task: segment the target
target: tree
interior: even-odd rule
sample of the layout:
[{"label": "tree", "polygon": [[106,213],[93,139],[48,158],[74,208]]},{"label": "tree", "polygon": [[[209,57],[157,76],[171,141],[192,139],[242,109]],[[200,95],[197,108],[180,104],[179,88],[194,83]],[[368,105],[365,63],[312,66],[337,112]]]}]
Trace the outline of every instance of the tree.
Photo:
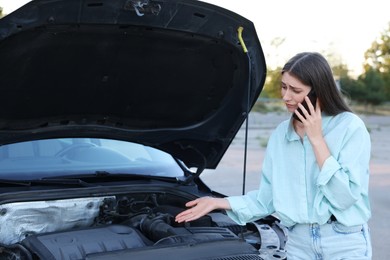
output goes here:
[{"label": "tree", "polygon": [[281,72],[282,68],[280,67],[275,68],[277,69],[268,69],[267,74],[266,80],[264,88],[263,96],[269,98],[281,98],[280,84],[281,80]]},{"label": "tree", "polygon": [[363,74],[359,76],[357,80],[353,79],[346,75],[340,77],[340,85],[343,92],[347,93],[347,97],[352,100],[367,105],[371,105],[373,106],[378,105],[386,101],[386,97],[384,93],[385,83],[381,74],[372,68],[371,68]]},{"label": "tree", "polygon": [[358,102],[362,103],[366,103],[366,96],[367,90],[365,84],[360,80],[356,80],[351,78],[347,75],[344,75],[340,77],[340,86],[342,91],[344,95],[346,95],[348,99]]},{"label": "tree", "polygon": [[[279,65],[275,68],[268,66],[267,69],[267,75],[266,80],[262,94],[263,97],[270,98],[281,98],[280,86],[281,76],[281,71],[282,69]],[[267,55],[267,59],[271,59],[271,52],[272,54],[272,58],[275,60],[279,60],[279,49],[281,45],[285,42],[285,38],[279,37],[277,37],[272,39],[270,44],[273,50],[270,51]]]},{"label": "tree", "polygon": [[[384,88],[383,90],[387,100],[390,100],[390,22],[387,30],[385,30],[379,38],[373,42],[371,48],[366,51],[365,56],[364,68],[365,72],[364,74],[373,73],[372,71],[376,71],[383,80]],[[363,77],[369,77],[368,75]]]},{"label": "tree", "polygon": [[339,79],[349,77],[348,74],[349,70],[347,65],[342,63],[335,65],[332,67],[332,71],[335,77]]},{"label": "tree", "polygon": [[381,74],[377,71],[372,68],[371,68],[358,78],[365,84],[366,94],[365,101],[370,104],[373,105],[378,105],[385,101],[386,101],[385,91],[385,83]]}]

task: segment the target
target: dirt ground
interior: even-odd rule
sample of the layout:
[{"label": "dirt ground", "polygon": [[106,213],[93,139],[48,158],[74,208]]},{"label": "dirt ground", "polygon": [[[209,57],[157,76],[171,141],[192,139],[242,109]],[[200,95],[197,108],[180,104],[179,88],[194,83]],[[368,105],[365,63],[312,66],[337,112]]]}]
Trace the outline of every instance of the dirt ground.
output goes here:
[{"label": "dirt ground", "polygon": [[[264,155],[266,144],[271,133],[277,124],[289,117],[289,115],[284,113],[271,113],[265,114],[255,113],[251,113],[248,121],[249,125],[247,149],[246,159],[247,163],[246,170],[245,187],[243,175],[244,169],[244,156],[245,131],[244,127],[240,130],[230,147],[222,159],[216,170],[207,170],[201,175],[204,182],[208,184],[211,189],[227,195],[239,195],[258,188],[260,177],[260,171]],[[390,232],[390,116],[359,115],[366,124],[371,136],[372,146],[370,168],[371,173],[370,180],[370,196],[372,211],[372,217],[369,223],[372,238],[373,248],[373,259],[390,259],[390,241],[387,237]]]}]

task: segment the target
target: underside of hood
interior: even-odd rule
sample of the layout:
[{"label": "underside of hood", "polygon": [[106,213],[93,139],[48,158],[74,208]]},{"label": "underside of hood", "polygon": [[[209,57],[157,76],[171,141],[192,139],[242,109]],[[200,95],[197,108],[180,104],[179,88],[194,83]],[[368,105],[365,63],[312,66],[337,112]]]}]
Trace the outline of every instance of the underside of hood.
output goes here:
[{"label": "underside of hood", "polygon": [[[84,0],[33,1],[0,20],[0,145],[20,141],[56,137],[100,137],[132,141],[152,146],[166,151],[185,162],[190,167],[215,168],[233,139],[261,92],[265,79],[266,67],[263,53],[252,22],[223,8],[197,1],[150,1],[116,0],[90,1]],[[242,42],[238,33],[238,27],[243,27]]]}]

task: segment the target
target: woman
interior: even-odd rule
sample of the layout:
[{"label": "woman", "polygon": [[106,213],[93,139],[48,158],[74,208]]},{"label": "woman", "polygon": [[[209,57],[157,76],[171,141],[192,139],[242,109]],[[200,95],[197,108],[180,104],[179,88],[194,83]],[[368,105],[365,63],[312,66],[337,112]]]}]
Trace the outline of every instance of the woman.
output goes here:
[{"label": "woman", "polygon": [[[362,120],[352,112],[343,100],[334,80],[330,66],[324,57],[318,53],[303,52],[296,55],[287,62],[282,71],[281,88],[282,97],[289,112],[295,115],[280,124],[271,135],[263,163],[261,181],[259,190],[250,192],[246,195],[223,198],[204,197],[189,202],[185,205],[191,208],[175,216],[178,223],[195,220],[215,209],[225,209],[232,219],[241,225],[274,213],[289,230],[287,245],[287,259],[371,259],[371,244],[367,226],[367,222],[371,215],[368,195],[369,163],[371,145],[369,134]],[[308,94],[318,97],[310,101]]]}]

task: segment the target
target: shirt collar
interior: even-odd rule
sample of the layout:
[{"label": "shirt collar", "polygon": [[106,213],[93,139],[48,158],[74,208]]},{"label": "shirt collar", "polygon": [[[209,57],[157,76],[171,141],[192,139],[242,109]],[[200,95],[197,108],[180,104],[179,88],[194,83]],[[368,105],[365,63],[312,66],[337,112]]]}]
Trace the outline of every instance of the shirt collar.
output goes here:
[{"label": "shirt collar", "polygon": [[[300,136],[295,132],[293,125],[293,118],[291,115],[289,122],[286,132],[286,139],[289,141],[293,141],[300,140]],[[333,116],[328,115],[323,112],[322,115],[322,128],[323,132],[325,132],[324,130],[326,129],[328,125],[330,120]]]}]

